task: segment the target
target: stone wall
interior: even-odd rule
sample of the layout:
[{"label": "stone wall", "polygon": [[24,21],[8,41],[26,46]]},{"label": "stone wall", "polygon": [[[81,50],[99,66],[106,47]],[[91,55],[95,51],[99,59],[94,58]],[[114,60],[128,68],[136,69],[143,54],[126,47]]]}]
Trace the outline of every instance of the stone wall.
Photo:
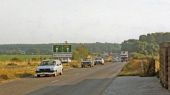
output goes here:
[{"label": "stone wall", "polygon": [[160,45],[160,81],[163,87],[168,88],[170,91],[170,42],[166,42],[161,44]]}]

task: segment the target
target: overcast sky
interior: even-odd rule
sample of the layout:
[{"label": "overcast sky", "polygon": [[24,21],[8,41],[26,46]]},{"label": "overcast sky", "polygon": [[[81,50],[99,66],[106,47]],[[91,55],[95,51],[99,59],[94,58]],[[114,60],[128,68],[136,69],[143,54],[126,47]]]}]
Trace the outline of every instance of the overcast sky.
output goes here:
[{"label": "overcast sky", "polygon": [[119,43],[125,40],[133,38],[138,38],[140,34],[145,34],[155,32],[166,32],[170,31],[170,0],[0,0],[0,44],[29,43],[54,43],[63,42],[67,40],[69,42],[76,42],[80,43],[89,42],[106,42]]}]

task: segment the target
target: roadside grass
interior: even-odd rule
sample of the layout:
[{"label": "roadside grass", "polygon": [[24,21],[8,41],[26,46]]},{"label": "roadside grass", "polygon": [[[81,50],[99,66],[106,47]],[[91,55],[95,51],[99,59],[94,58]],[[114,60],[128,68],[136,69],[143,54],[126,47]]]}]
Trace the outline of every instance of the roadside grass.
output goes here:
[{"label": "roadside grass", "polygon": [[53,56],[49,55],[0,55],[0,60],[1,62],[10,61],[20,61],[18,62],[23,61],[27,61],[31,60],[32,61],[41,60],[46,58],[50,58]]},{"label": "roadside grass", "polygon": [[[51,57],[48,55],[32,55],[34,56],[30,55],[0,55],[0,83],[5,81],[17,79],[27,77],[34,76],[35,74],[35,69],[42,59],[42,58],[46,59]],[[64,64],[63,64],[65,71],[66,69],[75,68],[79,68],[80,66],[80,62],[75,60],[71,61],[73,62],[66,64],[68,63]]]},{"label": "roadside grass", "polygon": [[7,80],[11,80],[19,78],[27,77],[32,76],[35,74],[35,69],[38,64],[41,60],[46,59],[52,57],[49,55],[0,55],[0,82],[7,81]]},{"label": "roadside grass", "polygon": [[131,58],[127,64],[126,64],[118,75],[119,76],[152,76],[157,75],[159,78],[159,73],[160,67],[159,58],[157,57],[153,58],[138,58],[140,59],[135,58]]},{"label": "roadside grass", "polygon": [[75,60],[73,60],[69,65],[71,66],[69,67],[76,68],[80,68],[81,66],[80,62]]},{"label": "roadside grass", "polygon": [[20,78],[32,76],[34,75],[35,69],[36,66],[6,66],[4,67],[0,67],[0,82],[8,80]]},{"label": "roadside grass", "polygon": [[[35,69],[40,61],[34,62],[36,61],[32,62],[31,61],[28,65],[28,62],[15,62],[9,65],[9,62],[6,62],[7,65],[0,65],[0,83],[8,80],[12,80],[26,77],[30,77],[35,75]],[[67,70],[71,68],[78,68],[80,67],[80,63],[77,61],[71,61],[73,62],[66,64],[68,63],[64,64],[63,65],[65,70]]]},{"label": "roadside grass", "polygon": [[47,58],[50,56],[46,55],[0,55],[0,81],[3,81],[13,79],[25,77],[30,76],[34,74],[34,72],[36,65],[40,62],[41,58]]},{"label": "roadside grass", "polygon": [[[119,76],[138,76],[142,75],[142,71],[141,64],[142,61],[138,59],[130,59],[128,63],[126,64],[118,75]],[[144,61],[143,60],[143,62],[144,62]]]},{"label": "roadside grass", "polygon": [[[27,62],[29,61],[18,62],[14,61],[15,62],[10,61],[6,61],[4,62],[0,62],[0,82],[13,79],[21,78],[25,77],[32,76],[35,74],[35,69],[38,64],[40,61],[31,61]],[[2,63],[4,64],[1,64]]]}]

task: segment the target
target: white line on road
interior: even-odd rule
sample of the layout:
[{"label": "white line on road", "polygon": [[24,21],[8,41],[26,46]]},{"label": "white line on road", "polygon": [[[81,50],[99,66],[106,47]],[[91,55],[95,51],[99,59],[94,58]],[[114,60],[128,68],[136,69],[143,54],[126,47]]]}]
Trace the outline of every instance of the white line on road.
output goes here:
[{"label": "white line on road", "polygon": [[55,80],[50,83],[53,83],[58,82],[60,80]]}]

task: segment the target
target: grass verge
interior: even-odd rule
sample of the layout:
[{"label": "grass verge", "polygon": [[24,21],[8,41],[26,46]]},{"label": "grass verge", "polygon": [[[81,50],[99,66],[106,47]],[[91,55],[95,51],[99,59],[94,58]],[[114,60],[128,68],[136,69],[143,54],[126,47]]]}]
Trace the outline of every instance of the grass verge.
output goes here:
[{"label": "grass verge", "polygon": [[[40,61],[24,62],[26,61],[21,62],[17,62],[7,61],[5,62],[2,63],[4,64],[0,64],[0,83],[8,80],[12,80],[20,78],[28,77],[36,75],[35,74],[35,69]],[[71,61],[73,62],[66,64],[68,63],[64,64],[63,65],[65,70],[72,68],[79,68],[80,66],[80,62],[76,61]]]},{"label": "grass verge", "polygon": [[35,74],[35,66],[7,66],[5,67],[1,67],[0,70],[0,82],[6,81],[9,80],[20,78],[32,76]]},{"label": "grass verge", "polygon": [[117,75],[120,76],[140,76],[142,74],[141,61],[142,60],[135,59],[131,59],[123,68],[119,74]]}]

